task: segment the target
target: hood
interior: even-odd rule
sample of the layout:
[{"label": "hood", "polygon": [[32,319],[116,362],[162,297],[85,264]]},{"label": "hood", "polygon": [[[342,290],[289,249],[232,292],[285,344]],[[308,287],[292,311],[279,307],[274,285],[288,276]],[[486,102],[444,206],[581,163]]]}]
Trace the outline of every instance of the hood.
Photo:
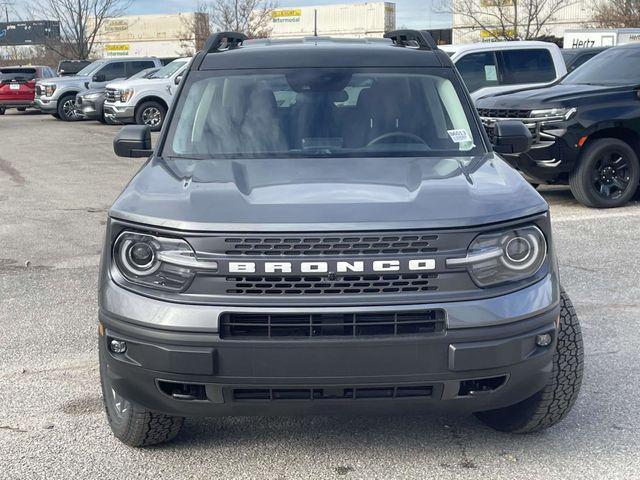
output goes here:
[{"label": "hood", "polygon": [[83,97],[90,95],[95,94],[104,94],[105,92],[105,88],[93,88],[95,89],[90,89],[84,90],[77,95]]},{"label": "hood", "polygon": [[324,159],[168,160],[153,158],[140,170],[109,210],[112,217],[162,227],[200,231],[310,231],[463,227],[505,221],[546,211],[549,207],[539,194],[512,168],[492,153],[480,157],[448,158],[412,158]]},{"label": "hood", "polygon": [[119,89],[134,88],[141,86],[147,88],[153,85],[159,84],[160,85],[168,84],[170,81],[170,79],[150,79],[138,78],[140,79],[126,80],[122,80],[108,84],[107,88]]},{"label": "hood", "polygon": [[89,76],[83,76],[76,75],[72,76],[56,77],[42,79],[37,83],[46,84],[54,84],[58,86],[67,85],[79,84],[83,84],[91,79]]},{"label": "hood", "polygon": [[612,86],[556,83],[550,86],[508,92],[478,99],[475,103],[477,108],[508,109],[531,109],[561,107],[574,107],[584,104],[589,104],[606,99],[604,97],[626,91],[633,87],[625,86]]}]

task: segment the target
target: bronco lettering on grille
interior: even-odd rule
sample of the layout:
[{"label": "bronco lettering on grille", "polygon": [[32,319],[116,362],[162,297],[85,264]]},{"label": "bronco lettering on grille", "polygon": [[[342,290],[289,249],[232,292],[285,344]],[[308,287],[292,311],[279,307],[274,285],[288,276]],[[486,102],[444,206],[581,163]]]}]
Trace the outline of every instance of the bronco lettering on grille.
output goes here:
[{"label": "bronco lettering on grille", "polygon": [[389,260],[357,261],[336,261],[332,262],[322,261],[282,262],[240,262],[232,261],[228,262],[228,273],[327,273],[331,272],[338,273],[345,273],[356,272],[361,273],[369,271],[376,272],[386,272],[413,271],[418,272],[435,270],[436,266],[434,259],[413,259],[409,260]]}]

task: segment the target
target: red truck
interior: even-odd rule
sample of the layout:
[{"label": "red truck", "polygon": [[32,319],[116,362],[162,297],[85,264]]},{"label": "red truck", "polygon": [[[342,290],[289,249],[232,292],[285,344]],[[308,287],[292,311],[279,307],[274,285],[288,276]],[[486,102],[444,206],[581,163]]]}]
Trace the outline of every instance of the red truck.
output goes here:
[{"label": "red truck", "polygon": [[33,105],[35,94],[35,84],[37,79],[44,78],[48,78],[56,76],[54,70],[46,66],[21,66],[17,67],[0,67],[0,115],[4,114],[7,108],[16,108],[22,112]]}]

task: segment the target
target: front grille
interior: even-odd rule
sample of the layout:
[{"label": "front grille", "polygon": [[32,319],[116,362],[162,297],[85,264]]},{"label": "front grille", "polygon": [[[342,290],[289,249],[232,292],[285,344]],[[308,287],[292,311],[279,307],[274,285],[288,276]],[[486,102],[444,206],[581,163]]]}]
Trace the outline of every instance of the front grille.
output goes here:
[{"label": "front grille", "polygon": [[370,399],[417,398],[431,397],[433,393],[433,385],[410,385],[408,386],[370,386],[348,387],[320,387],[284,388],[279,387],[267,388],[240,388],[232,390],[233,401],[237,402],[252,401],[266,401],[299,400],[303,401],[324,400],[347,400]]},{"label": "front grille", "polygon": [[435,243],[438,239],[438,235],[410,234],[389,234],[340,235],[332,236],[280,236],[258,237],[231,237],[225,239],[227,255],[274,256],[346,256],[392,254],[409,254],[430,253],[438,251]]},{"label": "front grille", "polygon": [[327,277],[308,276],[292,277],[279,276],[255,277],[246,276],[232,277],[226,277],[227,287],[226,293],[230,295],[298,295],[362,294],[416,292],[434,291],[439,287],[433,283],[438,278],[438,274],[387,274],[381,275],[343,276],[332,280]]},{"label": "front grille", "polygon": [[117,89],[109,88],[107,88],[106,91],[105,96],[105,100],[112,103],[117,101]]},{"label": "front grille", "polygon": [[529,117],[531,113],[531,110],[517,109],[491,109],[479,108],[478,112],[481,117],[496,118],[506,119],[507,118],[523,119]]},{"label": "front grille", "polygon": [[245,339],[283,339],[333,337],[387,336],[437,334],[444,331],[445,313],[441,308],[417,311],[398,312],[313,313],[303,314],[273,313],[223,313],[220,318],[220,338]]}]

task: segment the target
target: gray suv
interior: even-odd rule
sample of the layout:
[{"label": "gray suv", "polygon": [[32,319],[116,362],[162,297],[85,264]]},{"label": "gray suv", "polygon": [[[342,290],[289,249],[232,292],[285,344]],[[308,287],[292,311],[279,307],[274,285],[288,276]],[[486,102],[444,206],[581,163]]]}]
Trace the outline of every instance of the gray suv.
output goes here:
[{"label": "gray suv", "polygon": [[51,78],[41,81],[36,84],[35,100],[34,105],[43,112],[51,114],[55,117],[67,121],[72,121],[81,118],[75,107],[75,98],[78,93],[84,90],[104,87],[107,83],[120,79],[126,78],[144,69],[162,66],[161,60],[153,57],[128,57],[124,58],[108,58],[97,60],[83,68],[77,75]]},{"label": "gray suv", "polygon": [[583,346],[578,318],[560,282],[547,202],[497,154],[521,152],[530,147],[531,135],[522,122],[497,122],[492,147],[461,79],[451,61],[426,32],[405,30],[387,33],[384,39],[247,40],[241,33],[214,34],[186,70],[155,149],[148,126],[125,126],[113,142],[117,155],[149,158],[109,210],[99,281],[99,351],[101,380],[107,419],[115,436],[130,446],[145,446],[174,439],[188,416],[335,413],[427,412],[445,410],[474,413],[489,426],[507,432],[532,432],[552,426],[566,416],[577,398],[583,370]]}]

